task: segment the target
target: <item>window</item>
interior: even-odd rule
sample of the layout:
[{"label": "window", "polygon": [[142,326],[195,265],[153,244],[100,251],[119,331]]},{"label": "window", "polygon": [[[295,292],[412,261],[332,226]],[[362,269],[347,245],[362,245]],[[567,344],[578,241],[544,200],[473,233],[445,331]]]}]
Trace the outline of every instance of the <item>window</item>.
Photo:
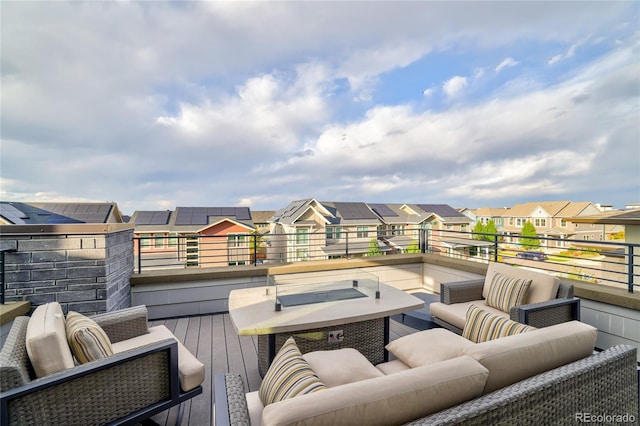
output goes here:
[{"label": "window", "polygon": [[466,224],[462,224],[461,226],[461,230],[462,232],[466,232],[467,230],[467,226]]},{"label": "window", "polygon": [[168,236],[167,243],[168,247],[170,247],[174,248],[178,246],[178,238],[176,233],[169,233]]},{"label": "window", "polygon": [[139,235],[140,239],[140,248],[150,248],[151,244],[151,234],[141,234]]},{"label": "window", "polygon": [[341,238],[342,228],[340,227],[327,227],[326,230],[326,238],[329,239],[339,239]]},{"label": "window", "polygon": [[163,234],[154,234],[154,247],[157,248],[164,248],[165,246],[165,235]]},{"label": "window", "polygon": [[521,227],[522,227],[525,221],[521,218],[517,218],[516,221],[516,226]]},{"label": "window", "polygon": [[357,238],[367,238],[369,235],[368,227],[366,226],[357,226]]},{"label": "window", "polygon": [[391,235],[403,235],[405,234],[404,229],[405,231],[405,227],[402,225],[392,225],[391,228]]},{"label": "window", "polygon": [[510,217],[508,223],[510,226],[513,226],[513,218]]},{"label": "window", "polygon": [[567,227],[567,223],[565,219],[561,219],[560,222],[560,226],[563,227]]},{"label": "window", "polygon": [[229,248],[233,248],[246,247],[246,235],[242,234],[227,234],[227,244]]},{"label": "window", "polygon": [[540,218],[536,218],[535,221],[535,226],[538,227],[546,227],[546,219]]},{"label": "window", "polygon": [[243,261],[230,261],[229,263],[228,261],[228,266],[237,266],[244,265],[247,263]]},{"label": "window", "polygon": [[296,243],[297,245],[301,245],[308,244],[308,239],[309,241],[308,234],[308,229],[296,229]]},{"label": "window", "polygon": [[186,266],[188,267],[199,266],[199,238],[196,236],[188,236],[185,243],[186,247]]},{"label": "window", "polygon": [[301,261],[308,260],[309,257],[307,248],[300,248],[296,249],[296,257],[298,261]]}]

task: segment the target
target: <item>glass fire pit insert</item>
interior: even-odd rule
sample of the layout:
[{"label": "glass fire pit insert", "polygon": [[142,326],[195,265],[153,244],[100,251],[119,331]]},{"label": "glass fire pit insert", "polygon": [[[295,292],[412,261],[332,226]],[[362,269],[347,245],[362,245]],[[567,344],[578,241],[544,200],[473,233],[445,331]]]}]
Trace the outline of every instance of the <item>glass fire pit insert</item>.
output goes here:
[{"label": "glass fire pit insert", "polygon": [[268,275],[268,294],[273,298],[276,312],[284,308],[319,303],[333,302],[368,297],[380,298],[379,280],[376,275],[357,269],[343,272],[338,275],[323,275],[310,278],[308,273],[302,281],[298,275]]}]

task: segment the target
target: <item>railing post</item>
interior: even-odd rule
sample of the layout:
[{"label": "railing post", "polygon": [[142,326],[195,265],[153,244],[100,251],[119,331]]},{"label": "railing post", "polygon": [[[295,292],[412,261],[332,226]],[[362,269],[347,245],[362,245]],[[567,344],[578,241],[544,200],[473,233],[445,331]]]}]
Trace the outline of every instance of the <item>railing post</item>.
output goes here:
[{"label": "railing post", "polygon": [[138,272],[140,275],[141,271],[141,263],[142,265],[141,258],[141,239],[139,239],[143,237],[139,237],[137,240],[138,244],[137,246],[138,262]]},{"label": "railing post", "polygon": [[629,293],[633,293],[634,281],[634,249],[633,245],[629,245],[628,248],[628,291]]},{"label": "railing post", "polygon": [[498,263],[498,248],[499,250],[498,241],[498,234],[495,234],[493,235],[494,239],[494,262]]},{"label": "railing post", "polygon": [[346,238],[346,240],[345,255],[348,260],[349,254],[349,231],[347,231],[345,232]]},{"label": "railing post", "polygon": [[254,266],[257,266],[257,234],[253,234],[253,252],[254,262]]}]

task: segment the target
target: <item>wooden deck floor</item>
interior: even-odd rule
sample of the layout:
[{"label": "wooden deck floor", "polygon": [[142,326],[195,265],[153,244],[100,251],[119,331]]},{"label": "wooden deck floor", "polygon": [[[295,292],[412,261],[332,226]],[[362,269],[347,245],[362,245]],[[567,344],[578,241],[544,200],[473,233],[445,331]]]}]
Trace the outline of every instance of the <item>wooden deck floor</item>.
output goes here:
[{"label": "wooden deck floor", "polygon": [[[213,425],[213,409],[214,399],[212,382],[215,374],[231,372],[241,375],[245,384],[245,389],[252,391],[259,389],[261,379],[258,373],[257,348],[257,336],[237,336],[228,314],[217,314],[175,319],[152,321],[151,326],[163,324],[200,360],[206,365],[206,371],[205,380],[203,384],[203,393],[185,404],[182,425],[197,426],[208,426]],[[415,332],[416,330],[391,319],[390,324],[390,340]],[[177,418],[178,409],[174,408],[152,417],[152,420],[161,425],[174,425]]]}]

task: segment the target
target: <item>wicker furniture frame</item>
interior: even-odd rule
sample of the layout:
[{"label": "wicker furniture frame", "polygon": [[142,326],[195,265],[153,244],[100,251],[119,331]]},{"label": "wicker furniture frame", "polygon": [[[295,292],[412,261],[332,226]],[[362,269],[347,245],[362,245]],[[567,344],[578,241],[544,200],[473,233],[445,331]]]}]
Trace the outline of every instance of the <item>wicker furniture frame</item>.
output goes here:
[{"label": "wicker furniture frame", "polygon": [[[293,332],[264,335],[258,335],[258,367],[259,373],[263,378],[277,352],[289,337],[293,336],[299,349],[303,353],[321,350],[331,350],[345,348],[355,348],[361,353],[374,365],[388,360],[388,353],[385,348],[389,340],[389,317],[375,319],[333,326]],[[328,343],[328,334],[337,329],[343,330],[343,342]]]},{"label": "wicker furniture frame", "polygon": [[[525,324],[540,328],[574,320],[580,320],[580,299],[574,298],[573,285],[560,282],[556,298],[546,302],[516,306],[510,309],[510,319]],[[440,301],[446,305],[483,300],[482,292],[485,278],[445,283],[440,284]],[[461,335],[462,329],[440,318],[433,316],[433,322],[449,330]]]},{"label": "wicker furniture frame", "polygon": [[[60,424],[69,425],[136,424],[202,393],[201,386],[187,392],[180,390],[178,370],[178,346],[176,341],[169,339],[72,368],[43,378],[35,379],[26,349],[25,340],[28,317],[17,317],[0,354],[0,390],[0,424],[6,425]],[[146,307],[141,306],[92,317],[105,331],[113,342],[125,340],[148,332]],[[179,422],[183,410],[180,404]]]},{"label": "wicker furniture frame", "polygon": [[[638,375],[635,346],[619,345],[580,360],[535,376],[478,398],[413,421],[409,425],[507,425],[576,424],[579,415],[627,415],[632,424],[637,424],[639,416]],[[216,425],[251,425],[241,376],[233,374],[221,374],[214,377],[216,409]]]}]

